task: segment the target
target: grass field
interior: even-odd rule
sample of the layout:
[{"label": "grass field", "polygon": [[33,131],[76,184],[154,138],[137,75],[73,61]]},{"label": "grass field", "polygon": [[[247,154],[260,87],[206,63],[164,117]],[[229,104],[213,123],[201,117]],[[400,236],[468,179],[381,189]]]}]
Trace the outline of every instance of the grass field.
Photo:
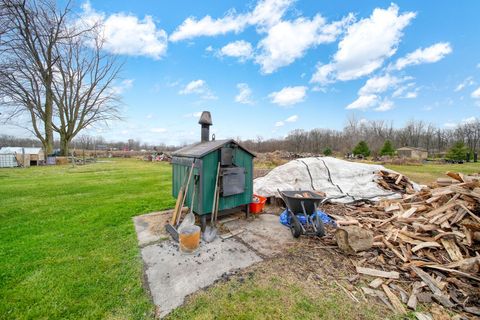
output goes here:
[{"label": "grass field", "polygon": [[[117,159],[84,166],[33,167],[26,169],[1,169],[0,175],[0,319],[152,319],[154,314],[154,309],[147,293],[142,286],[142,265],[131,218],[136,215],[172,207],[175,201],[171,196],[171,167],[165,163],[149,163],[136,160]],[[368,306],[359,311],[337,287],[327,284],[319,291],[304,288],[295,281],[278,281],[283,275],[267,275],[257,278],[257,273],[254,278],[242,282],[232,281],[217,285],[192,297],[187,304],[173,313],[170,319],[228,319],[234,314],[237,319],[263,318],[268,319],[316,319],[321,314],[330,319],[373,319],[379,317],[379,310]],[[388,166],[419,182],[426,183],[448,171],[479,172],[479,164],[449,166],[432,165],[424,166]]]},{"label": "grass field", "polygon": [[142,267],[131,217],[138,214],[173,207],[174,201],[170,194],[170,166],[166,164],[155,164],[136,161],[114,161],[73,168],[69,166],[55,167],[32,167],[28,169],[0,169],[0,318],[11,319],[101,319],[141,319],[150,317],[153,311],[150,301],[142,286]]},{"label": "grass field", "polygon": [[444,174],[448,171],[461,172],[467,174],[476,173],[480,173],[480,162],[475,163],[471,162],[472,163],[456,164],[436,164],[414,165],[385,165],[390,169],[394,170],[403,174],[407,176],[414,181],[418,183],[426,184],[430,183],[434,181],[440,177],[448,177]]}]

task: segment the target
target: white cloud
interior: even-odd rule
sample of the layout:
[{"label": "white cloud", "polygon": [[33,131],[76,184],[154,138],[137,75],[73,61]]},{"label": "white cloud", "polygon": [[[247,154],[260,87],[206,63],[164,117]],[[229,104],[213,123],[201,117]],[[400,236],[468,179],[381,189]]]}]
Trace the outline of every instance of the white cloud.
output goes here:
[{"label": "white cloud", "polygon": [[260,52],[255,59],[256,63],[260,64],[262,72],[268,74],[274,72],[279,68],[290,64],[304,55],[309,48],[323,43],[333,42],[344,29],[347,24],[354,19],[352,14],[339,21],[326,25],[324,18],[317,14],[312,20],[301,17],[293,21],[281,21],[269,28],[267,32],[267,36],[260,41],[258,45]]},{"label": "white cloud", "polygon": [[393,98],[406,98],[409,93],[411,98],[411,92],[413,91],[409,91],[408,93],[405,93],[406,91],[411,90],[418,91],[418,89],[414,89],[415,84],[416,83],[412,82],[401,86],[394,91],[392,95]]},{"label": "white cloud", "polygon": [[404,97],[404,98],[408,99],[412,99],[417,97],[418,96],[418,92],[416,91],[410,91],[412,92],[407,92]]},{"label": "white cloud", "polygon": [[242,104],[253,104],[252,97],[252,91],[248,85],[249,84],[244,83],[240,83],[236,85],[239,91],[239,92],[235,98],[235,101]]},{"label": "white cloud", "polygon": [[189,118],[191,117],[198,118],[201,116],[202,112],[200,111],[198,112],[188,113],[183,116]]},{"label": "white cloud", "polygon": [[145,117],[148,119],[152,119],[153,117],[153,115],[151,114],[149,114]]},{"label": "white cloud", "polygon": [[213,48],[210,44],[209,46],[205,48],[206,53],[207,52],[211,52],[215,50]]},{"label": "white cloud", "polygon": [[270,93],[268,97],[270,98],[272,103],[282,106],[287,106],[296,104],[301,102],[305,100],[307,88],[306,86],[296,86],[294,87],[285,87],[279,91]]},{"label": "white cloud", "polygon": [[457,126],[457,123],[451,122],[446,122],[448,123],[444,123],[444,127],[449,128],[453,128]]},{"label": "white cloud", "polygon": [[251,44],[249,42],[242,40],[238,40],[240,41],[236,41],[229,43],[220,49],[220,55],[224,56],[228,56],[232,57],[239,58],[240,61],[244,61],[251,58],[253,53],[253,49]]},{"label": "white cloud", "polygon": [[471,97],[476,99],[480,99],[480,87],[478,88],[474,91],[471,93]]},{"label": "white cloud", "polygon": [[475,85],[476,82],[473,79],[473,77],[467,77],[466,79],[457,85],[454,91],[457,92],[461,91],[465,88],[469,86]]},{"label": "white cloud", "polygon": [[150,131],[154,133],[163,133],[167,132],[167,129],[165,128],[152,128]]},{"label": "white cloud", "polygon": [[299,115],[293,115],[291,116],[286,119],[285,118],[285,122],[290,122],[292,123],[297,121],[299,117],[297,116]]},{"label": "white cloud", "polygon": [[367,80],[364,86],[359,90],[359,94],[362,95],[375,94],[382,93],[386,91],[390,88],[395,86],[402,80],[396,77],[388,74],[381,76],[373,77]]},{"label": "white cloud", "polygon": [[275,127],[281,127],[285,125],[287,123],[292,123],[296,122],[299,118],[299,116],[297,115],[292,115],[284,120],[275,122]]},{"label": "white cloud", "polygon": [[404,57],[398,59],[394,65],[394,69],[401,70],[408,66],[421,64],[428,63],[434,63],[439,61],[452,52],[452,48],[448,42],[444,42],[438,43],[424,49],[420,48],[408,54]]},{"label": "white cloud", "polygon": [[121,13],[117,13],[107,16],[105,13],[97,12],[92,8],[90,2],[86,1],[82,6],[83,12],[81,16],[81,22],[90,25],[99,24],[102,28],[103,35],[105,40],[104,49],[115,54],[138,56],[147,56],[155,59],[159,59],[164,56],[167,50],[167,34],[164,30],[157,27],[151,16],[147,15],[142,19],[130,14]]},{"label": "white cloud", "polygon": [[338,45],[338,50],[335,54],[332,62],[328,64],[318,66],[316,72],[310,81],[325,84],[330,82],[352,80],[369,74],[381,67],[385,59],[390,57],[396,52],[398,44],[403,36],[403,30],[410,22],[414,18],[416,14],[412,12],[407,12],[400,15],[398,5],[392,4],[388,9],[384,9],[376,8],[370,17],[361,20],[349,26],[345,35]]},{"label": "white cloud", "polygon": [[179,91],[179,94],[183,95],[196,94],[200,95],[203,99],[216,99],[217,97],[212,93],[207,84],[205,80],[199,79],[198,80],[194,80],[188,83],[184,88]]},{"label": "white cloud", "polygon": [[125,79],[121,81],[120,84],[116,85],[112,87],[112,90],[114,94],[120,95],[126,91],[126,90],[130,89],[133,85],[134,80],[132,79]]},{"label": "white cloud", "polygon": [[390,100],[386,99],[384,99],[376,109],[375,107],[375,111],[384,112],[390,110],[394,107],[394,103]]},{"label": "white cloud", "polygon": [[199,20],[194,17],[187,18],[170,36],[171,41],[177,41],[195,38],[201,36],[213,36],[225,34],[231,32],[237,33],[244,30],[248,25],[256,25],[261,30],[279,21],[287,9],[295,1],[291,0],[264,0],[258,2],[253,11],[238,15],[234,9],[227,12],[224,17],[215,19],[208,15]]},{"label": "white cloud", "polygon": [[376,95],[372,94],[370,95],[362,95],[358,97],[355,101],[349,104],[346,108],[347,109],[367,109],[374,106],[378,104],[378,99],[380,98]]}]

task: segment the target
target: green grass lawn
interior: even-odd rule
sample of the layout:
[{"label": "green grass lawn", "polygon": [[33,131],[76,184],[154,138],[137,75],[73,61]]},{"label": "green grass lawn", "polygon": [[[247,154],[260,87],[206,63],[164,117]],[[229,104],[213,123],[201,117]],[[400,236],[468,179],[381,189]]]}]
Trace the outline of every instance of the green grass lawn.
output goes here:
[{"label": "green grass lawn", "polygon": [[475,163],[471,162],[470,163],[458,164],[434,164],[412,165],[384,165],[388,168],[396,171],[401,173],[405,175],[414,181],[418,183],[427,184],[433,182],[440,177],[448,177],[444,174],[448,171],[459,172],[467,174],[476,173],[480,173],[480,162]]},{"label": "green grass lawn", "polygon": [[77,319],[81,318],[96,319],[136,319],[151,318],[153,307],[146,292],[142,287],[142,266],[131,217],[139,214],[168,208],[174,206],[174,200],[171,196],[171,167],[165,163],[148,163],[135,160],[114,160],[113,162],[99,163],[72,168],[68,166],[54,167],[33,167],[26,169],[0,169],[0,319]]}]

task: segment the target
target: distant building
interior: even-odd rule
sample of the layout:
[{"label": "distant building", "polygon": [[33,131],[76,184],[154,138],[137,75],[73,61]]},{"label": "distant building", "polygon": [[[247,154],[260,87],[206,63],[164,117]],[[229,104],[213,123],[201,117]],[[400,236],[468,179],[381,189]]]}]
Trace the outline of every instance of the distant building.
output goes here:
[{"label": "distant building", "polygon": [[45,163],[45,156],[42,148],[34,147],[29,148],[15,147],[2,147],[0,150],[0,154],[1,160],[0,167],[9,167],[18,166],[27,167],[31,165],[37,165]]},{"label": "distant building", "polygon": [[400,158],[404,158],[417,159],[423,160],[428,158],[428,151],[422,148],[408,147],[397,148],[397,154]]}]

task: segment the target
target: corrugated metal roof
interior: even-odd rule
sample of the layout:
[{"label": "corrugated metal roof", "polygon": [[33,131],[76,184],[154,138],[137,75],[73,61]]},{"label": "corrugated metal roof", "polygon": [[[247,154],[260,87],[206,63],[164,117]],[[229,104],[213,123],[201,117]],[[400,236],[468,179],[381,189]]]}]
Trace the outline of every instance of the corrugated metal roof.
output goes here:
[{"label": "corrugated metal roof", "polygon": [[0,153],[2,154],[6,154],[19,153],[19,154],[23,153],[23,150],[21,149],[24,149],[26,154],[39,154],[42,150],[42,148],[36,147],[28,147],[24,148],[20,147],[3,147],[1,148],[0,149]]},{"label": "corrugated metal roof", "polygon": [[255,157],[255,154],[251,152],[247,149],[234,140],[232,139],[226,139],[224,140],[216,140],[205,142],[200,142],[180,149],[176,151],[171,155],[175,156],[179,156],[200,158],[209,153],[220,148],[229,143],[233,143],[237,145],[242,149],[248,153]]}]

